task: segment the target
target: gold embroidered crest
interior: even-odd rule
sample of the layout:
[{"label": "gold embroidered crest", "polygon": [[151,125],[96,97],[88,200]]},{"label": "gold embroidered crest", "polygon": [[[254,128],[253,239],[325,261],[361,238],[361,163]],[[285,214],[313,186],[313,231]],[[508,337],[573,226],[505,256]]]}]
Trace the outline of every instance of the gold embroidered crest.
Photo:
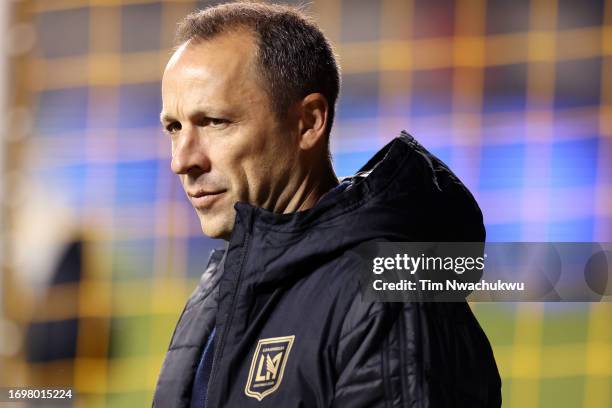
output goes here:
[{"label": "gold embroidered crest", "polygon": [[253,357],[245,390],[247,396],[255,398],[260,401],[265,397],[277,390],[281,383],[284,371],[295,336],[290,336],[262,339],[259,340]]}]

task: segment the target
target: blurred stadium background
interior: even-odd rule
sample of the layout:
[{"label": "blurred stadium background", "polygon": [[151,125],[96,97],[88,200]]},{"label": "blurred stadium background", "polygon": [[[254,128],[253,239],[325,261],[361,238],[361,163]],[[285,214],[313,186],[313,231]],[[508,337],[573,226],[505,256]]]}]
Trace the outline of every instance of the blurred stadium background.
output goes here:
[{"label": "blurred stadium background", "polygon": [[[0,95],[1,175],[0,386],[74,386],[79,406],[150,406],[154,385],[174,324],[203,267],[210,250],[221,243],[201,237],[199,223],[169,167],[169,143],[159,130],[160,77],[171,48],[175,23],[188,12],[211,3],[200,1],[102,0],[3,0],[0,5],[1,29]],[[375,151],[404,128],[451,166],[476,196],[482,208],[490,241],[612,241],[612,1],[574,0],[401,0],[324,0],[307,5],[335,46],[343,69],[343,86],[332,143],[337,174],[349,175]],[[492,343],[503,379],[503,395],[505,407],[612,407],[612,304],[472,304]]]}]

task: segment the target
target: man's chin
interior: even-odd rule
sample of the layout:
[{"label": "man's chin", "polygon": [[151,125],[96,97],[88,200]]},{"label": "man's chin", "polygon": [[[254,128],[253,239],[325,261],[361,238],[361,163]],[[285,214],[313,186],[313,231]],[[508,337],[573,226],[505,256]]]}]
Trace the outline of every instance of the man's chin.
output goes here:
[{"label": "man's chin", "polygon": [[200,218],[201,228],[204,235],[214,239],[222,239],[228,241],[230,240],[232,230],[226,223],[210,220],[204,220],[201,216]]}]

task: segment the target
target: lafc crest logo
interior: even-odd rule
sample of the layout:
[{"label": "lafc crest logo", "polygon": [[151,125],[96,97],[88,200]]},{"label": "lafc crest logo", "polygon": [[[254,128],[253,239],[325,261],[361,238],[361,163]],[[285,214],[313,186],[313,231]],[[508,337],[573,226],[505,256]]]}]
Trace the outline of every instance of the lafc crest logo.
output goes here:
[{"label": "lafc crest logo", "polygon": [[265,397],[277,390],[281,383],[284,371],[295,336],[291,336],[263,339],[259,340],[253,357],[245,390],[247,396],[255,398],[260,401]]}]

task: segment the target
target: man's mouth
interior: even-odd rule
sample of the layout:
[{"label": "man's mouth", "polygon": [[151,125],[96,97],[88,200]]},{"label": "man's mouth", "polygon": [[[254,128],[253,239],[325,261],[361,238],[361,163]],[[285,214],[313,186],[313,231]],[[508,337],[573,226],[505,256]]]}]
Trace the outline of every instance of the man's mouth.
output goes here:
[{"label": "man's mouth", "polygon": [[207,209],[211,208],[213,204],[221,198],[226,191],[226,190],[207,191],[203,190],[200,190],[192,193],[188,193],[191,202],[194,208],[199,209]]}]

